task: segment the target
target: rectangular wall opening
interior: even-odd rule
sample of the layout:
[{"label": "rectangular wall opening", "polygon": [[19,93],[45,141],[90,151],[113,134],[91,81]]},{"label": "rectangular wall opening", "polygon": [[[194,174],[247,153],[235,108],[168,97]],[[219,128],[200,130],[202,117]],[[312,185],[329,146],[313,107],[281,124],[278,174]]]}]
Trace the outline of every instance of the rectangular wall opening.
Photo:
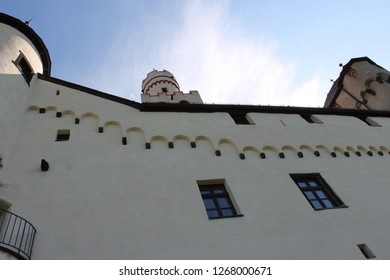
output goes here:
[{"label": "rectangular wall opening", "polygon": [[376,257],[374,254],[366,244],[357,244],[358,247],[362,253],[365,257],[367,259],[377,258]]},{"label": "rectangular wall opening", "polygon": [[235,124],[244,125],[252,125],[254,124],[252,120],[248,117],[246,113],[238,112],[230,112],[229,114],[233,120],[234,120]]},{"label": "rectangular wall opening", "polygon": [[68,129],[59,129],[57,132],[57,136],[55,141],[68,141],[70,137],[70,130]]}]

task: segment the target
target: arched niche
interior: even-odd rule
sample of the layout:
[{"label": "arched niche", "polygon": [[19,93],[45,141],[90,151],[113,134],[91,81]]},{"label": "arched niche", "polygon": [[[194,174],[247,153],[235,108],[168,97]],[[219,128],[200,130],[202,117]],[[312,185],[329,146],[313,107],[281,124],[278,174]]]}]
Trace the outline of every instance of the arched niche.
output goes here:
[{"label": "arched niche", "polygon": [[188,136],[182,135],[176,135],[173,139],[173,144],[175,149],[187,149],[191,148],[191,140]]},{"label": "arched niche", "polygon": [[47,106],[46,109],[48,111],[52,111],[57,112],[57,107],[52,105],[53,106]]},{"label": "arched niche", "polygon": [[323,154],[332,155],[332,151],[327,148],[326,146],[322,145],[317,145],[316,148],[320,153],[321,154]]},{"label": "arched niche", "polygon": [[56,106],[48,106],[44,109],[46,109],[46,113],[54,115],[56,115],[56,114],[58,110]]},{"label": "arched niche", "polygon": [[74,122],[75,116],[75,115],[74,111],[70,110],[65,110],[62,112],[57,112],[57,117],[61,117],[64,121],[70,123]]},{"label": "arched niche", "polygon": [[290,145],[286,145],[282,147],[281,150],[286,156],[297,157],[298,157],[298,150],[294,147]]},{"label": "arched niche", "polygon": [[258,159],[259,157],[260,151],[256,148],[252,146],[245,146],[243,149],[243,153],[245,154],[245,158],[248,159]]},{"label": "arched niche", "polygon": [[64,110],[62,113],[63,116],[65,117],[69,116],[73,118],[75,118],[75,112],[72,110]]},{"label": "arched niche", "polygon": [[314,149],[314,148],[310,146],[305,144],[306,145],[303,145],[299,146],[300,151],[303,153],[304,157],[316,157],[314,153],[315,153],[316,149]]},{"label": "arched niche", "polygon": [[115,143],[120,143],[120,139],[122,138],[122,131],[121,124],[117,121],[108,121],[104,124],[103,129],[104,134],[102,137],[107,140],[111,140],[117,142]]},{"label": "arched niche", "polygon": [[216,148],[215,147],[211,140],[207,137],[202,135],[195,137],[196,148],[198,152],[201,152],[207,154],[214,155],[215,153]]},{"label": "arched niche", "polygon": [[153,136],[150,141],[152,150],[153,149],[168,149],[168,139],[166,137],[159,135],[155,136]]},{"label": "arched niche", "polygon": [[356,153],[357,150],[354,148],[350,146],[347,146],[346,149],[347,151],[352,153]]},{"label": "arched niche", "polygon": [[369,150],[370,150],[376,153],[379,151],[375,146],[369,146]]},{"label": "arched niche", "polygon": [[265,153],[267,158],[274,158],[278,157],[279,153],[280,153],[279,149],[273,146],[267,145],[262,148],[264,149],[262,149],[264,153]]},{"label": "arched niche", "polygon": [[333,148],[334,152],[339,155],[341,156],[350,157],[350,153],[349,151],[338,146],[337,146]]},{"label": "arched niche", "polygon": [[368,152],[368,148],[367,150],[364,146],[357,146],[357,150],[362,152],[367,153]]},{"label": "arched niche", "polygon": [[133,148],[142,149],[145,147],[145,141],[146,143],[145,136],[144,130],[138,127],[131,127],[126,130],[127,145],[129,148]]},{"label": "arched niche", "polygon": [[31,112],[38,113],[40,108],[38,106],[32,105],[28,107],[27,110],[29,112]]},{"label": "arched niche", "polygon": [[384,146],[380,146],[380,150],[384,152],[385,153],[389,154],[390,152],[389,148],[388,148]]},{"label": "arched niche", "polygon": [[369,146],[369,152],[370,150],[373,154],[374,155],[378,155],[382,156],[384,155],[383,151],[374,146]]},{"label": "arched niche", "polygon": [[365,155],[372,156],[373,156],[373,152],[365,147],[363,146],[358,146],[357,149],[359,151],[363,154]]},{"label": "arched niche", "polygon": [[98,127],[99,117],[95,114],[91,112],[89,112],[82,114],[80,117],[80,127],[83,131],[85,129],[90,130],[97,131]]},{"label": "arched niche", "polygon": [[220,150],[223,157],[234,158],[239,158],[239,151],[235,145],[231,140],[224,138],[220,140],[218,144],[219,150]]}]

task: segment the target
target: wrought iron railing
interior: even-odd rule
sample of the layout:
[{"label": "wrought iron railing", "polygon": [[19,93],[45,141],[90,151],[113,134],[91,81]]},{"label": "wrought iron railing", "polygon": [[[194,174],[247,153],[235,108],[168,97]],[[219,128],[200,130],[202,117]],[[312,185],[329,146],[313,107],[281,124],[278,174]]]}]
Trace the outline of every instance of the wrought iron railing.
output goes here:
[{"label": "wrought iron railing", "polygon": [[10,212],[6,210],[0,209],[0,249],[5,250],[19,259],[31,259],[31,256],[36,230],[32,224],[26,220],[21,217]]}]

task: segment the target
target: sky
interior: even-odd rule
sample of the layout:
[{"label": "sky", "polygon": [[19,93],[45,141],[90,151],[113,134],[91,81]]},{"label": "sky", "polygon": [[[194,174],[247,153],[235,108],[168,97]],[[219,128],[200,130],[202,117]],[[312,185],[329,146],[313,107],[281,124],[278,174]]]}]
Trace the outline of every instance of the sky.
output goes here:
[{"label": "sky", "polygon": [[386,69],[390,69],[390,52],[389,19],[390,1],[384,0],[272,0],[73,0],[0,0],[0,11],[25,21],[32,19],[30,25],[42,39],[49,51],[52,63],[51,76],[125,98],[140,102],[142,80],[154,69],[170,71],[176,78],[182,91],[198,90],[204,103],[227,104],[244,104],[313,107],[322,107],[333,80],[336,80],[341,70],[339,63],[345,64],[352,58],[366,56]]}]

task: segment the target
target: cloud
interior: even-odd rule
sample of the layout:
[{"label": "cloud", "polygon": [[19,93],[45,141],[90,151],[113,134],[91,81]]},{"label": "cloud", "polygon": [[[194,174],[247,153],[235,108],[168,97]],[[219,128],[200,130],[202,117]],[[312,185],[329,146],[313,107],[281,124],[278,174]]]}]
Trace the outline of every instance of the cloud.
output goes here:
[{"label": "cloud", "polygon": [[[145,18],[149,19],[137,27],[137,33],[129,27],[124,27],[118,34],[117,38],[103,59],[103,67],[99,71],[99,88],[118,95],[138,101],[142,82],[148,72],[154,68],[159,70],[166,69],[174,74],[184,92],[191,90],[198,90],[205,103],[283,105],[318,106],[318,101],[315,97],[319,86],[319,77],[315,76],[302,84],[297,84],[295,74],[299,66],[298,62],[281,60],[278,56],[278,43],[266,41],[262,38],[250,38],[232,15],[228,1],[183,1],[181,7],[173,9],[165,8],[166,13],[173,11],[172,15],[159,15],[157,21],[152,13]],[[113,67],[113,62],[121,63]],[[160,20],[165,17],[170,20]],[[92,78],[96,81],[96,75]]]},{"label": "cloud", "polygon": [[162,64],[166,65],[167,70],[172,71],[181,85],[183,91],[198,89],[205,103],[227,103],[273,105],[291,105],[312,106],[319,103],[313,98],[306,98],[306,96],[313,96],[318,89],[318,76],[294,90],[294,82],[297,66],[295,62],[281,60],[277,55],[277,42],[267,42],[261,38],[249,38],[243,35],[242,31],[230,14],[228,2],[214,2],[192,1],[187,3],[183,9],[183,20],[181,28],[176,31],[172,39],[164,47],[161,51],[160,59]]}]

